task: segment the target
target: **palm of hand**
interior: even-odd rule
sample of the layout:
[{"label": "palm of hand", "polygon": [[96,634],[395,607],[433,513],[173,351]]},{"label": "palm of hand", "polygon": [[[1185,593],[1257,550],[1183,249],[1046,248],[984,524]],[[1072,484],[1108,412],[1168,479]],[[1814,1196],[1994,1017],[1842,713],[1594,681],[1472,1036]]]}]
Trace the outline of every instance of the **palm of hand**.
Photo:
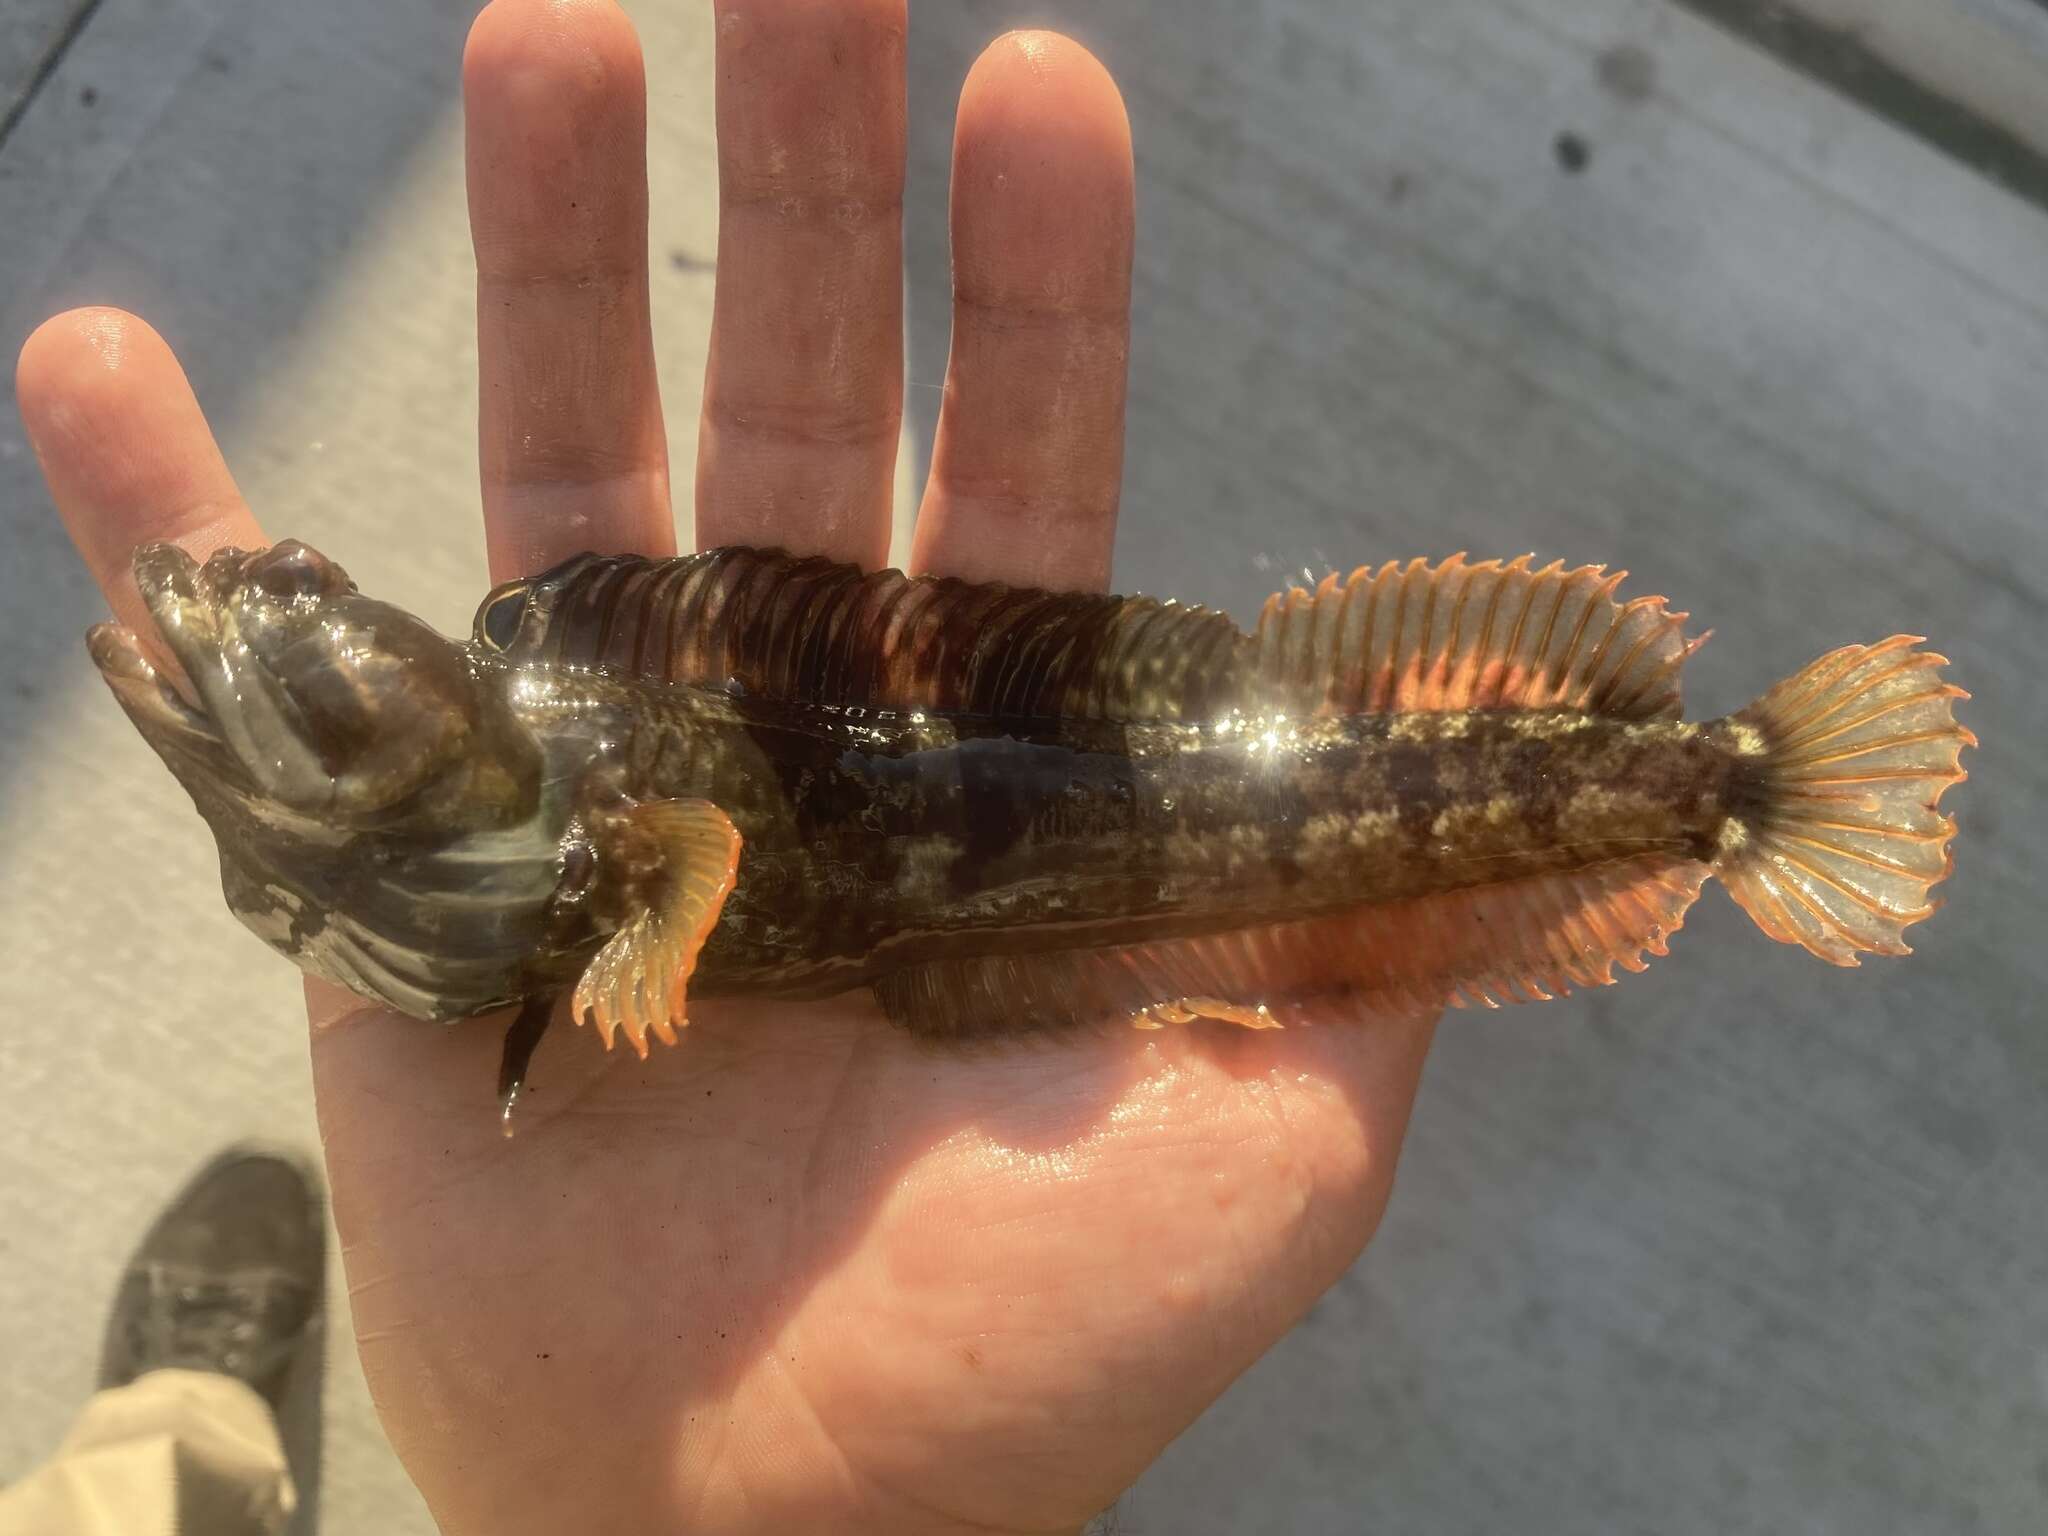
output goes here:
[{"label": "palm of hand", "polygon": [[497,1041],[483,1028],[438,1037],[405,1020],[365,1019],[315,1037],[323,1122],[364,1362],[394,1438],[449,1530],[581,1529],[591,1507],[618,1511],[617,1529],[1072,1530],[1104,1505],[1328,1284],[1362,1244],[1381,1210],[1427,1029],[1421,1024],[1266,1035],[1119,1035],[963,1057],[918,1046],[851,999],[804,1007],[702,1007],[679,1053],[606,1057],[580,1032],[544,1045],[531,1113],[510,1145],[499,1139],[488,1099]]},{"label": "palm of hand", "polygon": [[[433,1031],[316,985],[313,1067],[359,1346],[387,1431],[448,1532],[699,1529],[1066,1530],[1102,1507],[1343,1269],[1378,1221],[1430,1031],[1427,1019],[1253,1036],[1196,1028],[961,1054],[930,1050],[891,1030],[864,997],[806,1006],[700,1006],[682,1047],[642,1065],[559,1028],[541,1050],[517,1140],[501,1141],[490,1103],[499,1032],[485,1025]],[[719,7],[720,271],[697,487],[701,542],[778,544],[876,563],[885,549],[901,375],[902,0],[814,8],[787,0],[723,0]],[[465,66],[472,218],[478,254],[485,524],[500,580],[582,548],[672,549],[663,432],[647,321],[643,89],[632,31],[607,0],[497,0],[477,22]],[[954,166],[955,339],[915,563],[974,577],[1056,586],[1100,585],[1106,573],[1120,467],[1131,226],[1129,140],[1113,84],[1081,49],[1039,33],[1002,40],[977,65],[962,96]],[[89,309],[48,322],[23,350],[18,394],[59,508],[119,615],[136,616],[126,556],[143,539],[173,537],[194,551],[262,541],[163,342],[132,316]]]}]

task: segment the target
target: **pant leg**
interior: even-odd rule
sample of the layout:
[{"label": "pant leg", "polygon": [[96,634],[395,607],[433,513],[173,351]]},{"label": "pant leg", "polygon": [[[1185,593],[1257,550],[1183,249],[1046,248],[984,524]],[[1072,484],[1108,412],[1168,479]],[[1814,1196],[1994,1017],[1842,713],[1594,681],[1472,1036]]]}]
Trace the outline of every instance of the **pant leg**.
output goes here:
[{"label": "pant leg", "polygon": [[273,1416],[263,1399],[239,1380],[208,1372],[163,1369],[91,1398],[50,1462],[0,1493],[0,1536],[278,1536],[297,1501]]}]

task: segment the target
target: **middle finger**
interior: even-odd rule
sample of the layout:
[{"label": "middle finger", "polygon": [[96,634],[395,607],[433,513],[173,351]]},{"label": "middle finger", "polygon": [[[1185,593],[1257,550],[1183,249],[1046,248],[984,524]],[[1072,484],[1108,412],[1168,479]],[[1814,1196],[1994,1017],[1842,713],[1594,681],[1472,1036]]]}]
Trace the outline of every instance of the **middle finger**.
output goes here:
[{"label": "middle finger", "polygon": [[478,268],[480,451],[488,548],[494,580],[530,573],[584,549],[665,555],[674,549],[665,442],[649,323],[644,78],[638,43],[629,21],[610,0],[494,0],[473,25],[463,64],[471,224]]},{"label": "middle finger", "polygon": [[718,264],[697,473],[697,545],[756,543],[876,565],[886,556],[901,401],[902,355],[901,209],[905,151],[905,0],[718,0],[716,102],[720,187]]}]

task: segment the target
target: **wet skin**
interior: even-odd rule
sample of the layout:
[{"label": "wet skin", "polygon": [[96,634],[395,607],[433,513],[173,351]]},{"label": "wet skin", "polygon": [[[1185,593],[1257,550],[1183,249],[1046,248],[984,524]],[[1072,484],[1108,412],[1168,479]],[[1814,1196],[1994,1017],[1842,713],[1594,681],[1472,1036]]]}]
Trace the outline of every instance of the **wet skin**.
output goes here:
[{"label": "wet skin", "polygon": [[[435,1029],[316,984],[312,1066],[359,1351],[387,1434],[450,1536],[600,1529],[1073,1531],[1108,1502],[1345,1268],[1378,1221],[1430,1031],[1428,1018],[1261,1036],[1198,1029],[1075,1040],[1056,1050],[942,1053],[905,1038],[867,999],[702,1009],[683,1048],[644,1064],[559,1030],[540,1049],[544,1082],[518,1139],[504,1142],[489,1112],[498,1027]],[[885,554],[900,395],[903,7],[721,3],[715,64],[723,195],[716,306],[694,499],[701,544],[780,546],[877,566]],[[479,17],[464,65],[472,223],[478,257],[482,496],[492,580],[526,576],[586,548],[669,554],[676,540],[647,302],[644,84],[632,28],[606,3],[498,0]],[[1073,43],[1038,33],[997,43],[967,78],[956,136],[954,355],[913,565],[1064,590],[1105,586],[1119,479],[1132,210],[1129,135],[1109,77]],[[124,627],[150,628],[128,565],[137,546],[167,538],[194,555],[267,545],[162,339],[134,317],[96,308],[53,319],[24,348],[17,397],[60,513]],[[849,196],[872,213],[857,224],[828,217]]]}]

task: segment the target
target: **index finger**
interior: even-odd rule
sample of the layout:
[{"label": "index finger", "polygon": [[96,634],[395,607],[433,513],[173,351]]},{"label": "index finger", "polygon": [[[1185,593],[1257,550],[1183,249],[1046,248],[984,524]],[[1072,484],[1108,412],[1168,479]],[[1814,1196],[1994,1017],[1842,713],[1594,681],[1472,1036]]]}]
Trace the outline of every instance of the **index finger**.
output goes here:
[{"label": "index finger", "polygon": [[159,540],[176,543],[199,560],[221,546],[260,547],[267,542],[230,474],[185,374],[163,338],[142,320],[118,309],[95,307],[68,311],[45,322],[26,340],[17,365],[17,398],[26,429],[66,528],[120,623],[146,634],[151,630],[129,567],[137,546]]}]

